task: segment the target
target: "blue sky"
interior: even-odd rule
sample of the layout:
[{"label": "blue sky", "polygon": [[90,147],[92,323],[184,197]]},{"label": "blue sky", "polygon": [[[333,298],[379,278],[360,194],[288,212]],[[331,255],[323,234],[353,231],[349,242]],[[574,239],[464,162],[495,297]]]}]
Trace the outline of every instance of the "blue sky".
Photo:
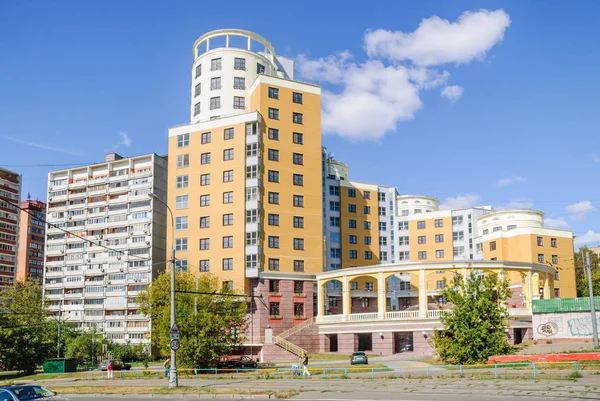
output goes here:
[{"label": "blue sky", "polygon": [[[327,95],[327,131],[332,131],[340,123],[338,134],[324,136],[324,145],[338,158],[351,166],[351,179],[394,186],[402,193],[430,194],[452,205],[489,204],[499,207],[518,206],[542,209],[551,224],[572,229],[578,237],[577,244],[600,244],[600,186],[595,182],[600,163],[598,140],[600,79],[596,78],[599,62],[597,20],[600,2],[578,0],[576,8],[562,1],[433,1],[371,2],[345,1],[341,7],[338,2],[306,1],[298,3],[246,2],[148,1],[119,2],[81,1],[0,1],[0,121],[1,165],[24,174],[24,192],[45,200],[47,171],[61,168],[29,165],[85,164],[101,160],[111,149],[126,155],[167,152],[167,128],[189,121],[189,91],[193,41],[207,30],[231,27],[253,30],[269,39],[279,54],[298,59],[305,80],[318,79]],[[361,92],[367,100],[377,97],[375,104],[400,116],[381,128],[381,119],[363,121],[369,129],[346,122],[343,96]],[[394,71],[427,72],[434,77],[421,85],[392,77],[388,83],[369,68],[376,64]],[[434,32],[438,27],[445,41],[444,26],[467,36],[456,49],[441,44]],[[476,17],[482,8],[503,18],[471,24],[459,19],[465,11]],[[423,49],[427,44],[397,43],[400,33],[433,40],[434,48]],[[351,71],[361,74],[369,88],[377,79],[380,91],[353,87]],[[334,66],[342,78],[323,77],[315,67]],[[433,15],[449,22],[430,26]],[[437,59],[432,64],[424,61],[423,51]],[[407,99],[404,88],[416,90]],[[386,88],[394,93],[381,95]]]}]

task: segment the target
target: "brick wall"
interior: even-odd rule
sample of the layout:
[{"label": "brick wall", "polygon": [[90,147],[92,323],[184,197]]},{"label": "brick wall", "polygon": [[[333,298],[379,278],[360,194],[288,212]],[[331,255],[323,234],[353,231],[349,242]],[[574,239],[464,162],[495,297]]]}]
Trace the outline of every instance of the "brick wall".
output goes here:
[{"label": "brick wall", "polygon": [[352,333],[339,333],[338,336],[338,353],[343,353],[350,354],[357,349],[357,336]]},{"label": "brick wall", "polygon": [[433,338],[434,331],[425,331],[427,338],[423,335],[423,331],[413,331],[413,343],[414,353],[417,354],[429,355],[432,354],[433,350],[432,346],[429,343],[429,339]]},{"label": "brick wall", "polygon": [[383,338],[377,333],[372,333],[372,352],[368,353],[371,355],[392,355],[394,350],[394,333],[383,333]]},{"label": "brick wall", "polygon": [[365,313],[378,312],[377,298],[365,298],[369,300],[369,306],[364,308],[362,303],[363,298],[353,298],[351,306],[351,313]]}]

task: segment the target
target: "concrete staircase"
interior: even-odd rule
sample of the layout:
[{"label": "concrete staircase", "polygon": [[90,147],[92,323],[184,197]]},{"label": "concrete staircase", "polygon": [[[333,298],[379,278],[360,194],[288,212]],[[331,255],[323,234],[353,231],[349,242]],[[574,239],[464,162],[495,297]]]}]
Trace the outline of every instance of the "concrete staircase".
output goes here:
[{"label": "concrete staircase", "polygon": [[298,357],[302,357],[306,351],[306,350],[287,340],[290,337],[311,326],[315,323],[316,319],[317,318],[313,317],[304,322],[289,329],[283,332],[278,336],[274,336],[274,343],[284,350],[293,354]]}]

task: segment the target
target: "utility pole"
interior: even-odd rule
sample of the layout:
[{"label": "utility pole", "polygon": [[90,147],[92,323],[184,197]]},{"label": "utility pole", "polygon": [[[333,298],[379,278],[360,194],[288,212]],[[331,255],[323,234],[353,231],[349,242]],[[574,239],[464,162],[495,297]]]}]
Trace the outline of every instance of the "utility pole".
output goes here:
[{"label": "utility pole", "polygon": [[92,367],[96,366],[95,365],[95,331],[96,325],[94,322],[92,325],[92,356],[91,354]]},{"label": "utility pole", "polygon": [[597,321],[595,307],[595,302],[593,290],[592,275],[591,271],[589,251],[585,255],[585,263],[588,280],[589,290],[590,303],[591,317],[591,321],[593,336],[594,344],[595,348],[599,348],[598,332]]},{"label": "utility pole", "polygon": [[62,312],[62,308],[63,300],[61,300],[61,304],[59,306],[58,324],[57,333],[57,358],[60,358],[60,352],[61,344],[60,340],[61,334],[61,324]]}]

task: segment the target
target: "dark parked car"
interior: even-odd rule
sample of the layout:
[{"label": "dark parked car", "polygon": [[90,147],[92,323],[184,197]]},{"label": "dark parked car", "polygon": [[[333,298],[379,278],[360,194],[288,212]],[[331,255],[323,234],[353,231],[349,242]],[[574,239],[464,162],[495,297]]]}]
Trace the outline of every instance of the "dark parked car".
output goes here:
[{"label": "dark parked car", "polygon": [[257,362],[247,356],[243,356],[239,357],[234,357],[229,359],[228,364],[228,368],[257,368]]},{"label": "dark parked car", "polygon": [[229,366],[229,359],[226,357],[221,357],[217,363],[217,365],[216,367],[220,369],[228,368]]},{"label": "dark parked car", "polygon": [[400,352],[409,352],[414,351],[413,346],[412,344],[404,344],[400,346]]},{"label": "dark parked car", "polygon": [[368,364],[368,356],[364,353],[366,352],[354,352],[350,358],[351,360],[351,365],[358,364]]},{"label": "dark parked car", "polygon": [[99,368],[100,370],[105,371],[107,370],[108,363],[112,361],[113,369],[113,370],[117,371],[118,370],[130,370],[132,365],[131,364],[116,360],[104,360],[100,363]]},{"label": "dark parked car", "polygon": [[19,386],[14,386],[0,387],[0,401],[11,401],[34,400],[43,401],[47,400],[60,401],[71,401],[71,399],[65,398],[50,390],[42,386],[34,385],[21,385]]}]

